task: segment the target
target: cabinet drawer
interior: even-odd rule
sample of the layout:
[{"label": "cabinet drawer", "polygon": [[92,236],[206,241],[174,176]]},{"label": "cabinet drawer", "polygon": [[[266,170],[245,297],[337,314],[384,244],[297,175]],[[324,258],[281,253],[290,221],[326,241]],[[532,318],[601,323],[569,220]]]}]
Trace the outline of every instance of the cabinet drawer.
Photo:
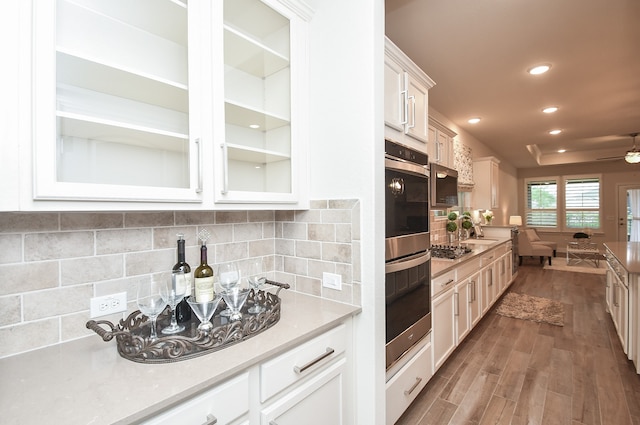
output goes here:
[{"label": "cabinet drawer", "polygon": [[449,287],[453,285],[456,280],[456,269],[447,272],[433,279],[431,283],[431,292],[432,298],[436,295]]},{"label": "cabinet drawer", "polygon": [[484,266],[488,265],[494,262],[499,256],[495,248],[491,250],[481,254],[481,265]]},{"label": "cabinet drawer", "polygon": [[195,424],[216,423],[213,418],[217,419],[217,424],[226,424],[249,412],[249,376],[247,372],[196,396],[171,409],[142,423],[146,425],[171,425],[181,423]]},{"label": "cabinet drawer", "polygon": [[319,368],[331,361],[346,350],[346,326],[343,324],[334,329],[327,332],[265,363],[260,366],[260,401],[265,401],[280,391],[311,374]]},{"label": "cabinet drawer", "polygon": [[386,387],[386,424],[393,424],[402,414],[417,396],[424,387],[433,374],[431,364],[432,366],[431,352],[432,348],[432,344],[427,344],[423,349],[418,352],[414,358],[409,361],[405,367],[388,381]]},{"label": "cabinet drawer", "polygon": [[457,281],[461,281],[470,275],[476,272],[480,269],[481,263],[480,258],[475,258],[460,265],[457,269]]}]

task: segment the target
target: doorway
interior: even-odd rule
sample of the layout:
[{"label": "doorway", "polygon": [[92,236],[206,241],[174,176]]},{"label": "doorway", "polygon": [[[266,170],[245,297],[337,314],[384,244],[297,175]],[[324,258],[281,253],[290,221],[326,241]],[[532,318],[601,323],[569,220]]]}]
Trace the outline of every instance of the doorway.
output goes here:
[{"label": "doorway", "polygon": [[640,185],[618,185],[618,222],[617,241],[622,242],[635,241],[640,242]]}]

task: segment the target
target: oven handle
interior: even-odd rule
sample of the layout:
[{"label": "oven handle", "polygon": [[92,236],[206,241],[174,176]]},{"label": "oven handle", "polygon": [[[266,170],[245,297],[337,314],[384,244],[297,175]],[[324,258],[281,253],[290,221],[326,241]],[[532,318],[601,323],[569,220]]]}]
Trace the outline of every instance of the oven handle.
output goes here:
[{"label": "oven handle", "polygon": [[393,157],[385,156],[385,168],[388,169],[398,171],[405,172],[417,175],[422,177],[428,178],[428,169],[424,166],[404,161],[397,159],[392,159]]},{"label": "oven handle", "polygon": [[385,273],[391,273],[400,271],[412,268],[420,265],[427,262],[431,259],[431,254],[428,250],[425,254],[420,254],[411,257],[386,264]]}]

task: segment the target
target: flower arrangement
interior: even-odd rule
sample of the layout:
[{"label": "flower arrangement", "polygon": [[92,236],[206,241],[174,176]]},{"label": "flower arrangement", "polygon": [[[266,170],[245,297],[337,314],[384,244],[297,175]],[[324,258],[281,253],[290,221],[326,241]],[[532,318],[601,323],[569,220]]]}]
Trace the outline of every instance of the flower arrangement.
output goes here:
[{"label": "flower arrangement", "polygon": [[492,221],[494,216],[492,211],[488,210],[487,209],[483,215],[483,216],[487,223],[487,224],[491,224],[491,220]]}]

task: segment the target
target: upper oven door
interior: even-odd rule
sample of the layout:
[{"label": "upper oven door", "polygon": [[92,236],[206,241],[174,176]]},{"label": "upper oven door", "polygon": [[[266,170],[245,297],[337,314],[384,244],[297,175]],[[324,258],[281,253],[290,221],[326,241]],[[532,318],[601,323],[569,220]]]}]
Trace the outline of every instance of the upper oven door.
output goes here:
[{"label": "upper oven door", "polygon": [[397,161],[387,158],[385,162],[385,206],[386,238],[391,238],[429,232],[429,178],[427,169],[422,166],[402,161]]}]

